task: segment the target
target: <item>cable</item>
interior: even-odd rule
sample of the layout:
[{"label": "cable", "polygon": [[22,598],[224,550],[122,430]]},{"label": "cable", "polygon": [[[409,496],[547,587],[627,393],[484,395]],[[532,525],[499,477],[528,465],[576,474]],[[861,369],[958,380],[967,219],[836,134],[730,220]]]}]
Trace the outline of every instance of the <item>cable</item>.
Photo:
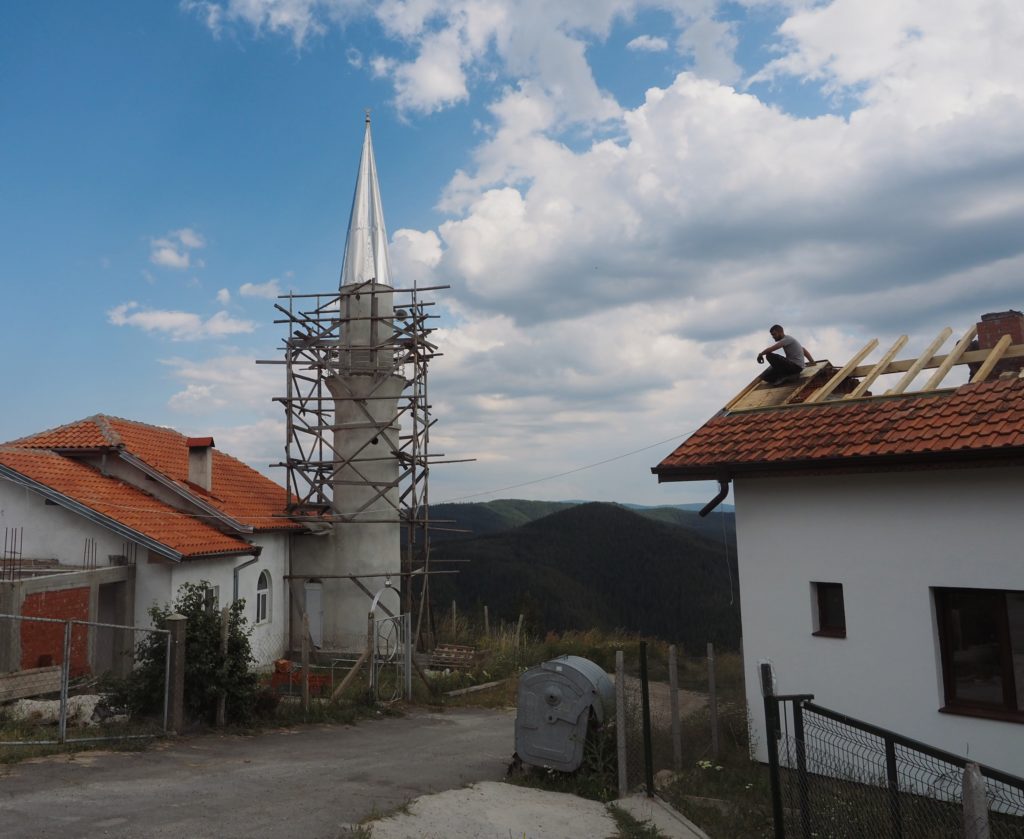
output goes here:
[{"label": "cable", "polygon": [[622,459],[665,444],[678,439],[682,436],[690,436],[684,432],[684,435],[674,435],[670,438],[650,444],[641,448],[593,463],[578,467],[562,472],[508,486],[447,499],[435,503],[451,503],[480,496],[493,494],[536,484],[573,474]]}]

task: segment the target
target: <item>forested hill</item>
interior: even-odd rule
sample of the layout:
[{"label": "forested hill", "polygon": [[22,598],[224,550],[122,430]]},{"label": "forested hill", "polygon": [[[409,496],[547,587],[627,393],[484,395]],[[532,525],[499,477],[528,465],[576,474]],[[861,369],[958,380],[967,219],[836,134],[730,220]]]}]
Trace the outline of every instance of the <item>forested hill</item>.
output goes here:
[{"label": "forested hill", "polygon": [[[701,651],[708,640],[727,648],[737,648],[740,631],[735,555],[730,538],[728,550],[723,539],[711,540],[681,525],[655,520],[615,504],[589,503],[568,507],[510,530],[476,537],[434,542],[432,554],[437,569],[459,569],[458,575],[440,575],[432,579],[433,600],[441,615],[453,598],[461,610],[479,616],[485,603],[493,620],[515,621],[521,612],[534,631],[599,628],[630,630],[682,644],[688,651]],[[470,560],[465,563],[446,565],[443,560]]]},{"label": "forested hill", "polygon": [[[588,502],[560,502],[506,499],[486,502],[437,504],[430,507],[432,542],[455,538],[467,538],[509,530],[564,510],[583,505]],[[695,510],[675,506],[641,507],[631,506],[624,508],[644,517],[688,528],[715,541],[728,538],[731,550],[735,543],[735,514],[730,511],[716,510],[713,515],[702,519]]]}]

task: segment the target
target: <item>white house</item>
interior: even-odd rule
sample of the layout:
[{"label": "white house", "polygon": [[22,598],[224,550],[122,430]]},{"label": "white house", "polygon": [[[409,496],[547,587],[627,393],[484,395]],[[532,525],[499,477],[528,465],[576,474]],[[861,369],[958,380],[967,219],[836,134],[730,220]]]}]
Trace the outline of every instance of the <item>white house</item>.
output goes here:
[{"label": "white house", "polygon": [[[772,661],[781,694],[813,693],[818,704],[1019,776],[1024,776],[1024,546],[1021,536],[1021,505],[1024,495],[1024,316],[1014,311],[986,315],[945,356],[933,348],[916,360],[892,361],[904,338],[876,364],[861,364],[869,347],[839,372],[825,362],[810,366],[795,383],[770,388],[756,381],[652,470],[660,481],[719,480],[722,499],[731,481],[735,502],[746,684],[757,759],[767,760],[758,661]],[[939,385],[954,364],[970,365],[969,381],[951,389]],[[871,396],[867,388],[895,372],[906,374],[886,395]],[[922,391],[904,392],[919,371],[934,371]]]},{"label": "white house", "polygon": [[[292,536],[304,529],[284,516],[286,490],[251,468],[215,448],[213,438],[188,438],[173,430],[109,416],[98,415],[0,446],[0,530],[4,537],[4,571],[0,585],[0,613],[85,619],[122,625],[149,626],[149,607],[172,602],[182,582],[208,581],[217,589],[220,605],[244,597],[254,653],[263,665],[286,653],[288,642],[288,611],[286,587]],[[38,666],[23,644],[14,655],[23,667]],[[94,655],[101,659],[110,653],[98,645]]]}]

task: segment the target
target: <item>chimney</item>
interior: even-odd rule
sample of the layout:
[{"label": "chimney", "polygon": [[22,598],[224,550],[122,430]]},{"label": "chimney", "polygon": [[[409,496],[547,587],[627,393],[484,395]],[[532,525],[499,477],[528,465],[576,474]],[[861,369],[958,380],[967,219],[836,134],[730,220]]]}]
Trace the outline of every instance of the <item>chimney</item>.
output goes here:
[{"label": "chimney", "polygon": [[[979,349],[992,349],[1004,335],[1010,335],[1013,345],[1024,344],[1024,313],[1014,310],[983,314],[977,325],[977,344]],[[1003,359],[998,362],[988,379],[994,379],[1007,372],[1018,373],[1024,369],[1024,358]]]},{"label": "chimney", "polygon": [[200,487],[208,492],[212,492],[212,465],[213,461],[212,452],[215,440],[211,437],[200,437],[196,438],[187,438],[188,454],[188,478],[189,482]]}]

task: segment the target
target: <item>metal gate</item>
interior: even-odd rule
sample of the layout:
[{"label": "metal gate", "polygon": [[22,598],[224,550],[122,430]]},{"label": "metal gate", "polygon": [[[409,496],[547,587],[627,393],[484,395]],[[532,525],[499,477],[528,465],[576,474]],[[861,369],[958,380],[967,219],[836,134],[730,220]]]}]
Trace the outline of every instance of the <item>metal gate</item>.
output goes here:
[{"label": "metal gate", "polygon": [[166,646],[165,662],[169,662],[170,634],[167,630],[87,621],[0,614],[0,747],[146,738],[168,733],[168,664],[163,669],[162,700],[153,714],[131,713],[117,691],[136,666],[135,656],[144,637]]},{"label": "metal gate", "polygon": [[373,620],[372,657],[370,669],[370,696],[377,702],[388,703],[412,698],[412,665],[411,614],[399,615]]}]

